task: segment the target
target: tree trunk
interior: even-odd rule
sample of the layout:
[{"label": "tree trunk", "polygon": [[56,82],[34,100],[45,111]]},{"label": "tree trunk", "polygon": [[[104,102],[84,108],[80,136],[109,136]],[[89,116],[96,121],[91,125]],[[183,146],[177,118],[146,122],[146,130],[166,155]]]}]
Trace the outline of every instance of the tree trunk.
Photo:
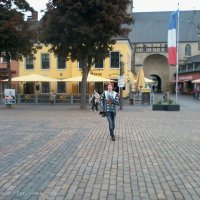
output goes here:
[{"label": "tree trunk", "polygon": [[88,58],[84,59],[84,66],[82,68],[82,75],[81,90],[81,96],[80,109],[85,110],[86,110],[87,107],[86,96],[87,80],[88,74],[91,68],[92,58],[86,57]]},{"label": "tree trunk", "polygon": [[[8,82],[8,89],[11,89],[12,86],[11,81],[12,77],[11,68],[10,62],[11,56],[9,52],[6,52],[6,56],[5,54],[6,58],[7,66]],[[10,108],[13,107],[9,104],[6,105],[7,108]]]}]

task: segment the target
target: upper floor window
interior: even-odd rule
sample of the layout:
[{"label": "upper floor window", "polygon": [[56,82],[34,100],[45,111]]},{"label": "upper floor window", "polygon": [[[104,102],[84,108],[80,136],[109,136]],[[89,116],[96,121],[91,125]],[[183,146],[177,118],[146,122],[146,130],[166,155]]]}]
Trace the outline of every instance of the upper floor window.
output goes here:
[{"label": "upper floor window", "polygon": [[0,63],[7,63],[6,58],[5,57],[1,57],[0,61],[2,62]]},{"label": "upper floor window", "polygon": [[25,68],[28,69],[33,69],[34,67],[34,58],[32,54],[30,56],[29,54],[26,58],[25,63]]},{"label": "upper floor window", "polygon": [[190,44],[186,44],[185,49],[185,56],[191,56],[191,45]]},{"label": "upper floor window", "polygon": [[146,52],[147,51],[147,47],[144,43],[143,47],[143,51]]},{"label": "upper floor window", "polygon": [[198,50],[200,53],[200,38],[198,41]]},{"label": "upper floor window", "polygon": [[49,54],[41,54],[42,65],[42,69],[49,69],[50,67],[50,58]]},{"label": "upper floor window", "polygon": [[166,43],[164,46],[164,50],[166,53],[168,49],[168,45]]},{"label": "upper floor window", "polygon": [[58,55],[57,58],[57,68],[60,69],[66,69],[66,59]]},{"label": "upper floor window", "polygon": [[66,86],[65,82],[57,82],[57,92],[60,93],[66,93]]},{"label": "upper floor window", "polygon": [[50,87],[49,82],[42,82],[42,93],[50,93]]},{"label": "upper floor window", "polygon": [[109,67],[114,68],[119,68],[120,66],[120,53],[118,52],[111,52],[110,54],[110,58],[111,66]]},{"label": "upper floor window", "polygon": [[104,66],[103,67],[104,61],[103,56],[99,55],[100,56],[96,56],[95,61],[95,68],[103,68]]},{"label": "upper floor window", "polygon": [[84,64],[84,60],[83,59],[79,59],[78,64],[78,68],[81,69],[83,68]]},{"label": "upper floor window", "polygon": [[[82,82],[78,82],[78,89],[79,95],[81,92],[81,88]],[[88,84],[90,83],[87,83],[86,88],[86,92],[88,95],[88,91],[89,85]]]}]

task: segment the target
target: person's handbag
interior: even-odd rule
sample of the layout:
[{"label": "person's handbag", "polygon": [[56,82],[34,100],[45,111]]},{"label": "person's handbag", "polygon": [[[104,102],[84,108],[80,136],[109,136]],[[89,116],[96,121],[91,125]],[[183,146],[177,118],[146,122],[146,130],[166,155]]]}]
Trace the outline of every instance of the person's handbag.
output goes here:
[{"label": "person's handbag", "polygon": [[103,110],[102,109],[99,113],[99,116],[100,114],[103,118],[104,117],[106,116],[106,112]]}]

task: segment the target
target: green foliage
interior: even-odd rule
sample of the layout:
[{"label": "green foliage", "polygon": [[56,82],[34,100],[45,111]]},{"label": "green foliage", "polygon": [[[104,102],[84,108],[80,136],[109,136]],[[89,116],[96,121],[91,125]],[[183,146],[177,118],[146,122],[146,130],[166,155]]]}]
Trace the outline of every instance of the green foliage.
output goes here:
[{"label": "green foliage", "polygon": [[168,104],[172,105],[170,104],[173,104],[173,100],[169,98],[168,103]]},{"label": "green foliage", "polygon": [[171,105],[175,102],[173,100],[169,98],[168,101],[162,100],[161,99],[157,101],[157,103],[155,104],[162,105],[168,105],[166,104]]},{"label": "green foliage", "polygon": [[32,45],[33,34],[34,30],[31,30],[31,23],[24,20],[24,14],[21,12],[28,11],[33,11],[33,10],[25,0],[0,0],[0,54],[4,56],[7,61],[8,74],[9,78],[9,87],[11,87],[11,79],[10,64],[10,60],[17,60],[21,59],[23,55],[27,55],[31,53],[34,49],[32,48],[33,44]]},{"label": "green foliage", "polygon": [[[13,59],[17,60],[22,58],[22,55],[29,54],[32,50],[32,45],[31,41],[32,37],[32,30],[30,30],[30,23],[25,21],[24,20],[24,14],[18,9],[27,10],[32,10],[32,9],[27,2],[26,4],[25,1],[4,1],[0,0],[0,4],[0,52],[4,52],[7,55],[4,57],[11,57],[8,59]],[[16,7],[12,8],[10,4],[10,2],[14,3]]]},{"label": "green foliage", "polygon": [[128,33],[129,29],[121,24],[129,24],[133,21],[130,15],[126,14],[126,9],[129,3],[129,0],[109,0],[111,1],[103,0],[100,1],[96,0],[89,0],[85,1],[79,0],[65,0],[67,1],[53,0],[48,5],[48,9],[43,20],[43,25],[42,23],[43,31],[43,40],[47,43],[49,43],[53,45],[51,49],[55,54],[63,55],[65,57],[70,56],[71,60],[76,60],[88,58],[88,56],[93,58],[100,54],[104,57],[108,55],[115,41],[113,37],[126,35]]},{"label": "green foliage", "polygon": [[161,105],[162,103],[161,99],[160,101],[159,99],[157,102],[158,105]]},{"label": "green foliage", "polygon": [[52,44],[50,51],[65,58],[70,57],[71,60],[82,60],[84,64],[82,67],[83,76],[81,90],[81,108],[86,108],[85,100],[86,96],[86,84],[87,76],[91,68],[93,62],[96,57],[100,56],[104,58],[108,56],[110,51],[115,42],[114,38],[120,36],[126,36],[130,30],[125,25],[133,23],[131,15],[127,14],[126,9],[130,2],[129,0],[64,0],[50,0],[47,7],[47,11],[44,16],[41,28],[42,37],[41,41],[47,44]]}]

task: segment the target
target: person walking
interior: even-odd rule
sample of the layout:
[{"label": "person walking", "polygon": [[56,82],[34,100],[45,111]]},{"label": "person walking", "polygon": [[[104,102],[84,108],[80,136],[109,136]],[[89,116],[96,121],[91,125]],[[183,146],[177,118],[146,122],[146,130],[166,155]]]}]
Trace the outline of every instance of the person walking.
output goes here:
[{"label": "person walking", "polygon": [[109,126],[109,130],[112,141],[115,141],[115,136],[114,131],[115,127],[116,109],[116,105],[119,105],[119,101],[118,94],[114,91],[113,90],[113,85],[110,83],[109,82],[107,91],[104,91],[100,98],[101,109],[106,113],[106,115],[108,122]]},{"label": "person walking", "polygon": [[94,90],[94,91],[90,100],[90,101],[92,105],[91,111],[93,111],[95,107],[95,112],[96,111],[98,111],[98,107],[100,95],[98,94],[96,90]]},{"label": "person walking", "polygon": [[52,90],[50,94],[50,103],[53,105],[55,102],[55,98],[56,96],[53,90]]}]

